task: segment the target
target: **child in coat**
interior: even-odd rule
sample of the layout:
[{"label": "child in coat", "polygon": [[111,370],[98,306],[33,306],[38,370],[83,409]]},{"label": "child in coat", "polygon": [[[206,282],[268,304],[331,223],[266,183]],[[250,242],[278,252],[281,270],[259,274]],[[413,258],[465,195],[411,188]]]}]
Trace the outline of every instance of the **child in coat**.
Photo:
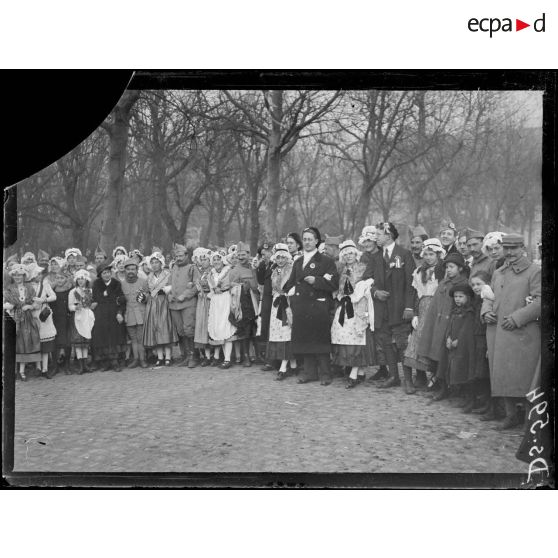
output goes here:
[{"label": "child in coat", "polygon": [[449,386],[462,386],[466,400],[465,405],[469,406],[474,398],[473,381],[475,377],[475,346],[474,339],[475,315],[473,306],[474,292],[468,284],[457,284],[450,289],[449,296],[453,298],[453,304],[445,335],[445,344],[439,365],[447,380]]}]

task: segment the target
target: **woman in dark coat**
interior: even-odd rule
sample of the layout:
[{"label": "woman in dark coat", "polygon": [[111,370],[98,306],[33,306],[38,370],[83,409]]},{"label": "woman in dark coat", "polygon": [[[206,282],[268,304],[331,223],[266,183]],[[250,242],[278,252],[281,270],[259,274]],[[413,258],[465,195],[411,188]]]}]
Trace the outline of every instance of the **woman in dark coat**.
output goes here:
[{"label": "woman in dark coat", "polygon": [[104,362],[104,372],[113,369],[119,373],[122,369],[118,361],[118,355],[126,350],[126,333],[124,323],[124,318],[126,303],[120,282],[112,277],[110,264],[104,263],[97,268],[97,278],[93,284],[91,308],[95,315],[95,324],[92,331],[91,344],[94,350],[94,358],[100,362]]},{"label": "woman in dark coat", "polygon": [[466,271],[465,262],[461,254],[453,252],[447,255],[444,260],[444,265],[446,269],[446,276],[439,283],[427,311],[421,337],[418,344],[417,351],[417,356],[429,359],[431,363],[430,369],[435,372],[440,388],[434,399],[439,400],[447,397],[447,385],[443,370],[436,370],[445,346],[446,339],[445,335],[449,320],[452,307],[452,300],[448,294],[451,288],[457,285],[469,284],[465,275]]},{"label": "woman in dark coat", "polygon": [[331,381],[330,361],[331,343],[331,335],[329,309],[329,303],[333,292],[337,290],[339,279],[336,265],[332,259],[318,252],[317,247],[321,242],[320,232],[312,226],[303,231],[303,241],[304,253],[294,263],[290,278],[283,287],[283,293],[289,295],[289,291],[293,291],[290,299],[293,316],[293,323],[291,341],[292,353],[304,357],[304,373],[297,383],[305,383],[319,378],[322,385],[329,385]]},{"label": "woman in dark coat", "polygon": [[49,304],[51,308],[53,322],[56,329],[55,345],[55,349],[53,353],[53,375],[59,371],[59,359],[62,349],[64,353],[64,370],[65,374],[72,374],[70,366],[71,356],[71,316],[68,305],[68,300],[69,294],[73,287],[72,279],[70,275],[60,270],[54,274],[52,287],[56,295],[56,300]]}]

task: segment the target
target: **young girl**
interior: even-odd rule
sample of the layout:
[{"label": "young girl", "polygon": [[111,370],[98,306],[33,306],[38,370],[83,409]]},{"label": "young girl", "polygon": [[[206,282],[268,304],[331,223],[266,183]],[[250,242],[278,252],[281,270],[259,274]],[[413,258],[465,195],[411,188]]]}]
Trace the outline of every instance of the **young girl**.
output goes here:
[{"label": "young girl", "polygon": [[87,362],[89,345],[91,341],[91,335],[95,319],[94,313],[91,309],[92,297],[92,291],[89,285],[89,273],[85,270],[78,270],[74,276],[75,287],[70,291],[68,301],[68,308],[73,314],[73,318],[70,322],[71,330],[71,342],[76,354],[79,365],[78,374],[86,372],[90,372]]},{"label": "young girl", "polygon": [[445,344],[439,364],[439,372],[444,376],[449,387],[459,385],[464,386],[466,398],[466,405],[470,405],[470,401],[474,398],[473,386],[472,382],[475,377],[475,345],[474,341],[475,315],[472,303],[475,295],[471,287],[467,284],[454,285],[450,290],[449,295],[453,300],[453,304],[445,336]]},{"label": "young girl", "polygon": [[112,273],[113,277],[121,282],[125,281],[126,276],[125,274],[124,263],[127,259],[126,255],[118,254],[115,258],[112,263]]},{"label": "young girl", "polygon": [[291,326],[290,322],[288,300],[287,296],[282,294],[282,290],[292,271],[293,259],[287,244],[279,243],[275,245],[273,259],[275,266],[271,274],[272,305],[269,320],[269,331],[266,355],[266,360],[270,362],[276,360],[281,362],[278,374],[275,379],[282,382],[289,374],[287,367],[290,363],[290,373],[296,372],[297,364],[291,349]]},{"label": "young girl", "polygon": [[195,248],[193,255],[193,260],[199,267],[200,273],[200,277],[197,284],[198,292],[194,340],[195,348],[199,350],[201,355],[201,367],[209,366],[211,361],[211,348],[209,341],[208,325],[210,300],[208,296],[210,292],[209,278],[212,274],[211,261],[211,250],[203,248]]},{"label": "young girl", "polygon": [[413,368],[416,370],[415,388],[422,389],[426,388],[427,383],[426,372],[432,372],[431,361],[416,354],[424,326],[426,314],[439,283],[444,277],[444,268],[439,264],[446,254],[439,239],[432,238],[424,241],[423,248],[420,255],[424,262],[413,273],[413,280],[412,285],[417,293],[417,305],[412,323],[414,329],[410,335],[403,363],[403,370],[409,378]]},{"label": "young girl", "polygon": [[3,307],[15,321],[16,327],[16,362],[19,366],[19,373],[21,380],[26,381],[25,366],[28,362],[41,363],[41,349],[38,320],[33,316],[35,291],[31,285],[24,283],[29,274],[23,264],[15,264],[10,271],[13,282],[3,291],[4,300]]},{"label": "young girl", "polygon": [[374,356],[369,349],[374,345],[367,343],[367,335],[372,334],[369,325],[373,318],[373,305],[370,290],[373,280],[361,280],[367,265],[359,262],[359,253],[353,241],[348,240],[340,244],[339,260],[344,264],[339,279],[339,287],[336,298],[337,306],[331,328],[331,340],[333,352],[333,364],[350,369],[349,377],[346,386],[347,390],[353,388],[366,377],[362,368],[374,364]]},{"label": "young girl", "polygon": [[434,402],[443,399],[447,396],[447,384],[444,371],[439,369],[438,365],[443,350],[445,350],[446,332],[452,307],[452,299],[447,295],[451,288],[458,285],[468,285],[466,274],[467,269],[462,255],[456,252],[451,252],[444,258],[445,276],[439,283],[427,311],[421,336],[418,343],[417,356],[429,359],[431,369],[435,374],[436,384],[440,387],[433,397]]},{"label": "young girl", "polygon": [[171,354],[172,344],[178,342],[178,336],[172,321],[168,304],[167,294],[170,290],[170,271],[163,269],[165,262],[162,253],[156,252],[150,256],[150,266],[152,270],[148,277],[147,282],[149,291],[147,295],[147,304],[145,312],[143,342],[144,347],[154,349],[157,355],[157,359],[154,368],[171,365]]},{"label": "young girl", "polygon": [[482,301],[488,290],[491,294],[490,283],[490,275],[485,271],[480,270],[473,275],[470,279],[470,283],[475,295],[473,302],[473,306],[475,319],[474,330],[475,358],[475,375],[472,386],[472,396],[468,401],[463,409],[463,413],[471,413],[474,407],[476,398],[479,397],[487,407],[491,395],[489,367],[487,355],[486,324],[483,320],[481,315]]},{"label": "young girl", "polygon": [[214,346],[214,355],[210,364],[218,367],[221,347],[223,347],[224,357],[224,361],[221,367],[225,369],[230,368],[233,343],[231,339],[234,335],[236,328],[230,323],[229,319],[231,299],[230,294],[230,282],[228,277],[230,270],[230,266],[224,264],[222,253],[214,252],[211,257],[211,262],[213,267],[208,277],[208,284],[210,288],[210,292],[208,296],[210,300],[208,320],[208,327],[209,341],[210,345]]},{"label": "young girl", "polygon": [[[57,331],[53,321],[52,311],[48,305],[56,300],[57,296],[53,290],[48,279],[41,274],[43,269],[32,263],[30,273],[31,279],[36,279],[34,281],[36,293],[34,300],[35,309],[33,313],[39,325],[39,332],[41,343],[41,372],[43,376],[49,379],[53,377],[54,374],[48,370],[49,355],[55,352],[55,339]],[[46,314],[47,310],[50,313]]]}]

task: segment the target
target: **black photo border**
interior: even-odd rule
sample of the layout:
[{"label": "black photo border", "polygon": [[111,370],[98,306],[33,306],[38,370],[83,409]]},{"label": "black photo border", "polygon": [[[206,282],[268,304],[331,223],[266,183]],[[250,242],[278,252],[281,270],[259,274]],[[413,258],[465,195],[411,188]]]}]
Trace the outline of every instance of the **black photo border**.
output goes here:
[{"label": "black photo border", "polygon": [[[27,71],[3,72],[12,86],[5,101],[10,106],[4,128],[5,136],[12,138],[6,159],[7,163],[1,174],[4,191],[4,249],[17,240],[17,205],[14,185],[60,158],[91,134],[111,111],[125,89],[382,89],[405,90],[417,89],[444,90],[543,90],[543,155],[542,164],[543,258],[542,281],[543,288],[542,329],[542,388],[550,397],[552,437],[555,443],[554,310],[556,143],[557,72],[553,70],[224,70],[161,70],[73,71]],[[13,320],[3,318],[3,373],[2,456],[3,484],[13,487],[146,488],[327,488],[461,488],[535,488],[527,482],[528,464],[523,474],[478,473],[474,474],[322,473],[152,473],[18,472],[13,470],[14,458],[15,378],[11,372],[15,365],[15,328]],[[555,453],[553,448],[551,485],[553,481]],[[54,129],[58,130],[58,137],[50,137]]]}]

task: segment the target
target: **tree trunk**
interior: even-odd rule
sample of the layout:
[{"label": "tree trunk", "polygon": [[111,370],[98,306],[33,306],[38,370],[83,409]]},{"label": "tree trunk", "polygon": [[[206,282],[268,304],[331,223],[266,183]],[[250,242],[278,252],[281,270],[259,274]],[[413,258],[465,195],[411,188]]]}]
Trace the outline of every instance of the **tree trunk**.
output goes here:
[{"label": "tree trunk", "polygon": [[281,172],[281,126],[283,118],[283,91],[279,90],[273,90],[270,94],[271,114],[271,124],[269,138],[267,173],[268,191],[266,201],[266,207],[267,211],[266,220],[266,233],[274,238],[278,238],[278,229],[277,225],[278,213],[278,209],[281,192],[280,170]]},{"label": "tree trunk", "polygon": [[139,96],[140,91],[126,91],[113,111],[113,121],[109,128],[110,145],[109,156],[109,181],[103,207],[103,219],[101,237],[101,245],[107,252],[112,250],[117,243],[117,231],[120,220],[120,214],[127,154],[128,135],[131,109]]},{"label": "tree trunk", "polygon": [[363,227],[369,224],[368,222],[370,201],[371,195],[371,189],[368,184],[366,180],[364,180],[362,186],[360,194],[358,199],[356,216],[355,223],[355,229],[357,232],[362,230]]}]

